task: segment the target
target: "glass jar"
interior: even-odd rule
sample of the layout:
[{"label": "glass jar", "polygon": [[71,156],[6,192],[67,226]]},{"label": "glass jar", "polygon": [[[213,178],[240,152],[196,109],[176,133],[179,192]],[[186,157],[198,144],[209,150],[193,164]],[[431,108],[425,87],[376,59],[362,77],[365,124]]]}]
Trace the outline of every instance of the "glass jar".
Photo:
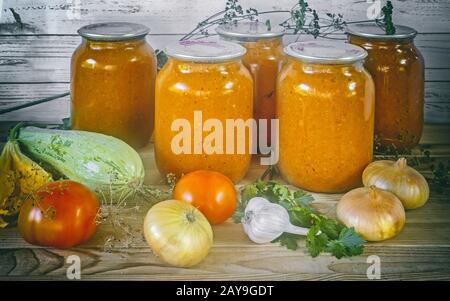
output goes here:
[{"label": "glass jar", "polygon": [[154,122],[154,94],[156,74],[156,60],[153,49],[144,39],[148,32],[148,28],[142,25],[130,23],[102,23],[89,25],[81,28],[78,32],[83,37],[81,45],[76,49],[72,57],[71,68],[71,125],[73,129],[83,130],[107,134],[121,139],[136,148],[141,147],[148,143],[153,130]]},{"label": "glass jar", "polygon": [[[253,101],[253,82],[249,72],[242,63],[241,58],[245,53],[245,48],[237,44],[223,41],[181,41],[168,46],[165,51],[168,56],[168,61],[158,74],[156,82],[155,141],[155,155],[157,166],[162,174],[173,173],[178,176],[184,173],[196,170],[213,170],[223,173],[235,182],[239,181],[247,172],[251,159],[251,133],[250,128],[244,130],[247,134],[242,136],[228,129],[227,122],[231,121],[252,119]],[[238,152],[238,144],[246,146]]]},{"label": "glass jar", "polygon": [[284,28],[280,26],[269,27],[265,24],[260,22],[255,21],[253,22],[243,22],[221,25],[216,30],[219,35],[224,39],[239,43],[247,49],[247,52],[242,59],[244,64],[251,72],[254,82],[254,117],[257,121],[262,120],[266,122],[267,126],[266,137],[268,146],[271,146],[271,119],[275,118],[276,81],[282,60],[283,55],[282,53],[283,45],[282,38],[285,32]]},{"label": "glass jar", "polygon": [[417,33],[414,29],[404,26],[396,25],[396,34],[388,35],[378,26],[374,24],[359,24],[348,27],[349,42],[362,47],[368,52],[368,57],[364,65],[374,78],[376,92],[375,129],[376,139],[382,148],[410,149],[418,144],[421,138],[424,120],[424,62],[423,58],[413,41]]},{"label": "glass jar", "polygon": [[367,54],[365,50],[353,45],[335,42],[316,41],[291,43],[283,50],[288,57],[279,75],[277,89],[277,117],[279,121],[279,169],[283,177],[294,185],[310,191],[332,193],[343,192],[360,185],[363,169],[372,161],[373,151],[374,115],[374,85],[370,75],[363,67],[363,62]]}]

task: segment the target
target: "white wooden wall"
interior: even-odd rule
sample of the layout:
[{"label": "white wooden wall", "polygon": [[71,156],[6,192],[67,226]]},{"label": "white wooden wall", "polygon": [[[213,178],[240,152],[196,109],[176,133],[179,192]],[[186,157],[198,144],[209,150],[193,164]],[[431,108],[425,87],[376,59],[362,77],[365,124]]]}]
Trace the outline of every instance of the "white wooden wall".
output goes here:
[{"label": "white wooden wall", "polygon": [[[80,40],[76,33],[77,28],[89,23],[111,21],[128,21],[146,24],[151,30],[148,40],[154,48],[160,48],[193,29],[200,20],[224,8],[226,0],[57,0],[50,1],[35,0],[0,0],[2,7],[0,19],[0,107],[22,101],[27,101],[68,91],[70,56]],[[394,22],[411,26],[420,31],[416,41],[426,60],[426,122],[450,122],[450,0],[394,0],[395,11]],[[69,105],[67,98],[0,116],[0,121],[32,120],[46,122],[58,122],[69,115]],[[365,0],[309,0],[310,5],[321,12],[343,13],[346,20],[362,20],[366,18],[366,11],[369,6]],[[272,9],[290,9],[297,0],[240,0],[243,7],[253,7],[261,11]],[[20,16],[24,26],[18,27],[9,8],[13,8]],[[260,16],[263,21],[270,18],[275,24],[287,15]],[[286,40],[292,40],[294,36],[287,36]]]}]

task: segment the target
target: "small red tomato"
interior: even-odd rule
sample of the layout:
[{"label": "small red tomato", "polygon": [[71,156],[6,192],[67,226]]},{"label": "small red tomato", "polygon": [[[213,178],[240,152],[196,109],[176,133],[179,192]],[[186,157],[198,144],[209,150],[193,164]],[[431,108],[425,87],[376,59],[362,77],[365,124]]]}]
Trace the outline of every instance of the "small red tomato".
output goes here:
[{"label": "small red tomato", "polygon": [[18,225],[20,233],[26,241],[32,244],[62,248],[68,248],[89,240],[95,232],[96,228],[96,218],[99,211],[99,203],[95,194],[82,184],[68,180],[62,180],[48,183],[30,196],[24,203],[19,214]]},{"label": "small red tomato", "polygon": [[173,192],[173,198],[177,200],[181,200],[189,203],[200,210],[206,217],[211,224],[218,224],[227,220],[234,212],[236,208],[236,199],[237,199],[235,187],[232,181],[227,177],[219,172],[200,170],[185,174],[177,183]]}]

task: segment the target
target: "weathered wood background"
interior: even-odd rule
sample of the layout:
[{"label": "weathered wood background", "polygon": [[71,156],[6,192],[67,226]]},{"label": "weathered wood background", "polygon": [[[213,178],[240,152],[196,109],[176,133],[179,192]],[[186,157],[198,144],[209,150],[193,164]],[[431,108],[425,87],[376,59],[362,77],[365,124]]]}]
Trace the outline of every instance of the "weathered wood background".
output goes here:
[{"label": "weathered wood background", "polygon": [[[72,53],[81,40],[75,32],[79,27],[93,22],[116,21],[128,21],[146,24],[152,30],[147,40],[156,48],[160,48],[191,30],[199,21],[224,7],[225,0],[99,0],[3,0],[1,9],[0,24],[0,107],[6,107],[18,102],[28,101],[67,91],[69,80],[69,61]],[[425,57],[426,63],[426,121],[432,123],[450,123],[450,0],[394,0],[395,12],[395,22],[415,27],[419,32],[416,42]],[[60,100],[0,116],[0,121],[8,121],[31,120],[45,122],[58,122],[69,115],[68,97]],[[366,20],[366,12],[370,4],[360,0],[321,0],[309,2],[312,6],[322,12],[343,13],[346,20]],[[273,9],[288,9],[294,5],[297,0],[262,1],[258,0],[240,0],[243,7],[254,7],[261,11]],[[269,15],[274,23],[285,18],[285,15]],[[22,24],[19,24],[10,9],[17,13]],[[270,17],[266,15],[259,18],[263,21]],[[292,40],[294,36],[287,36],[286,40]]]},{"label": "weathered wood background", "polygon": [[[376,254],[382,259],[382,279],[405,280],[450,280],[450,209],[448,192],[437,192],[433,186],[430,200],[424,208],[407,212],[407,225],[400,235],[388,241],[368,244],[363,255],[349,259],[337,260],[328,254],[312,259],[304,254],[304,249],[293,252],[273,244],[255,245],[247,239],[240,226],[230,222],[214,227],[215,242],[211,253],[201,265],[191,269],[172,268],[151,254],[141,236],[130,247],[116,247],[105,253],[105,240],[112,231],[110,225],[101,225],[94,238],[86,244],[65,251],[28,245],[20,236],[16,227],[3,228],[0,240],[0,280],[21,279],[66,279],[66,256],[76,254],[82,259],[83,279],[162,279],[235,280],[262,279],[266,280],[335,279],[367,279],[367,255]],[[68,91],[70,56],[81,40],[75,32],[80,26],[94,22],[113,21],[131,21],[148,25],[152,31],[148,38],[154,48],[160,48],[184,35],[202,19],[223,8],[226,0],[18,0],[0,0],[0,108]],[[394,0],[396,22],[415,27],[419,32],[416,42],[426,59],[426,118],[428,123],[450,123],[450,0]],[[67,98],[0,116],[0,147],[9,125],[22,120],[56,123],[69,115],[69,103]],[[426,124],[420,146],[427,149],[433,158],[447,161],[450,155],[450,124],[431,125]],[[368,6],[365,0],[311,0],[310,4],[319,10],[343,13],[347,20],[364,20]],[[159,185],[163,182],[156,168],[151,144],[140,152],[146,168],[146,184]],[[262,11],[275,8],[288,10],[297,0],[241,0],[242,5]],[[341,195],[314,194],[316,207],[330,214]],[[242,184],[256,179],[265,169],[254,164]],[[141,229],[144,210],[136,215],[132,214],[134,228]],[[429,178],[432,172],[423,166],[422,173]],[[276,22],[286,16],[276,16],[272,20]],[[17,14],[15,19],[10,8]],[[288,35],[287,40],[296,38]]]}]

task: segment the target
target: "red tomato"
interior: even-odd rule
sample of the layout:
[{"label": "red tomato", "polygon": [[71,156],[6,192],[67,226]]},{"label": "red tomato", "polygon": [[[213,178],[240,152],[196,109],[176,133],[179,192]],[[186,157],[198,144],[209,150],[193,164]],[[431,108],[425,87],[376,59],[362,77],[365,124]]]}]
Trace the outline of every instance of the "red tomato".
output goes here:
[{"label": "red tomato", "polygon": [[227,220],[234,212],[236,208],[236,191],[233,182],[226,176],[218,172],[199,170],[187,174],[178,181],[173,192],[173,198],[179,200],[185,201],[191,204],[202,212],[211,224],[218,224]]},{"label": "red tomato", "polygon": [[89,240],[96,230],[96,217],[99,211],[99,203],[94,193],[82,184],[73,181],[66,180],[51,182],[43,186],[24,202],[19,215],[18,224],[19,230],[24,239],[31,244],[61,248],[69,248],[73,246]]}]

